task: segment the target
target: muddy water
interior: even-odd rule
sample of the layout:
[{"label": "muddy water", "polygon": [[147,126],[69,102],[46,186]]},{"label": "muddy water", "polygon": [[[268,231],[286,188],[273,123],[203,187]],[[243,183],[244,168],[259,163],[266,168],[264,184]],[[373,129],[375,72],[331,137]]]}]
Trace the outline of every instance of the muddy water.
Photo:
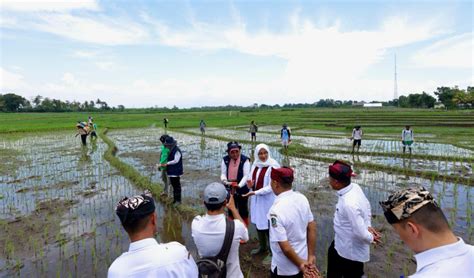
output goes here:
[{"label": "muddy water", "polygon": [[[4,251],[0,256],[0,276],[20,275],[26,277],[36,276],[47,277],[56,276],[103,277],[109,264],[128,247],[128,240],[113,212],[117,200],[126,195],[132,195],[139,191],[131,185],[103,160],[102,155],[107,146],[100,142],[82,151],[78,140],[66,133],[58,133],[53,135],[33,137],[0,144],[21,151],[19,160],[23,161],[16,171],[0,177],[0,208],[2,212],[1,231],[20,233],[29,244],[16,244],[0,237],[0,244],[17,246],[12,255]],[[385,244],[372,252],[372,259],[366,266],[366,272],[372,276],[389,277],[403,274],[405,268],[412,272],[415,265],[410,261],[411,255],[381,216],[378,201],[385,198],[391,191],[408,186],[423,185],[433,192],[440,203],[456,233],[472,244],[472,188],[460,184],[438,182],[375,171],[356,169],[359,174],[353,181],[361,185],[371,204],[374,216],[373,226],[383,230]],[[304,159],[284,157],[273,147],[270,152],[280,163],[294,167],[296,176],[295,188],[307,195],[318,225],[317,255],[320,268],[325,269],[327,248],[333,238],[332,217],[337,197],[329,188],[326,176],[327,163]],[[206,184],[219,179],[221,158],[225,153],[226,142],[178,133],[174,133],[183,152],[186,173],[183,177],[183,194],[187,203],[197,207],[201,205],[201,193]],[[120,158],[133,165],[146,175],[159,182],[160,176],[153,167],[159,156],[159,136],[163,131],[159,129],[135,129],[131,130],[110,131],[109,135],[117,144]],[[177,240],[185,244],[192,252],[194,248],[190,235],[190,219],[182,219],[173,211],[158,205],[160,231],[158,239],[165,242]],[[75,200],[73,204],[59,208],[53,214],[40,210],[50,221],[39,223],[29,216],[37,210],[37,202],[59,199],[64,200]],[[15,227],[9,221],[20,221],[24,228],[34,227],[27,233],[21,234],[24,229],[9,231],[8,227]],[[250,157],[254,146],[243,144],[243,152]],[[2,246],[1,250],[9,249]]]},{"label": "muddy water", "polygon": [[[0,224],[0,277],[16,276],[27,277],[104,277],[111,262],[128,248],[128,239],[114,213],[115,204],[121,197],[133,195],[142,191],[135,188],[104,161],[102,155],[107,146],[100,141],[83,149],[71,133],[54,133],[56,134],[30,137],[15,141],[0,142],[3,147],[21,151],[18,160],[22,161],[16,170],[0,177],[0,210],[2,214]],[[160,224],[159,241],[178,240],[193,249],[193,244],[189,234],[189,222],[180,220],[180,216],[158,204],[157,208]]]},{"label": "muddy water", "polygon": [[[294,141],[302,144],[308,147],[321,149],[348,150],[352,149],[351,142],[347,136],[338,135],[333,138],[318,137],[312,133],[304,134],[306,135],[310,134],[312,136],[303,136],[299,135],[302,131],[297,130],[293,133],[292,138]],[[412,146],[413,152],[420,154],[444,156],[474,157],[474,151],[457,147],[449,144],[431,143],[421,142],[416,141]],[[368,152],[402,152],[402,143],[398,140],[380,140],[368,139],[362,141],[361,151]],[[213,135],[222,136],[229,138],[233,138],[249,140],[249,135],[245,130],[227,129],[208,128],[206,132]],[[267,133],[257,133],[257,140],[265,142],[279,142],[279,137],[278,133],[273,134]],[[278,132],[279,129],[274,128],[272,132]],[[196,132],[194,128],[189,130],[190,131]]]},{"label": "muddy water", "polygon": [[[411,254],[401,243],[382,217],[382,212],[378,204],[379,201],[386,198],[390,192],[408,186],[424,186],[433,192],[443,209],[455,232],[469,242],[473,242],[471,218],[473,189],[468,186],[452,183],[446,183],[376,171],[354,169],[360,174],[353,181],[361,185],[371,204],[374,215],[373,225],[383,230],[387,244],[373,251],[373,261],[367,264],[368,272],[375,275],[390,276],[403,274],[404,269],[414,270],[414,264],[410,260]],[[295,188],[305,194],[310,201],[313,211],[318,223],[318,261],[325,262],[326,251],[333,237],[332,218],[337,197],[329,188],[327,177],[327,163],[304,159],[282,156],[275,148],[271,148],[271,155],[282,164],[289,165],[295,169]],[[183,152],[185,173],[182,178],[183,192],[187,203],[201,205],[201,193],[207,183],[218,180],[220,172],[220,160],[224,153],[226,142],[222,141],[174,132],[170,134],[176,138]],[[146,153],[157,159],[160,145],[157,139],[164,131],[159,129],[142,129],[138,130],[123,130],[110,132],[110,137],[114,139],[119,149],[119,156],[159,182],[159,176],[155,176],[151,169],[151,164],[155,161],[146,158]],[[251,145],[243,144],[243,153],[250,156],[253,149]],[[387,260],[382,258],[393,255],[393,262],[387,264]],[[133,150],[139,150],[136,156]],[[236,140],[234,136],[229,139]],[[144,164],[146,160],[150,165]],[[323,262],[322,268],[326,267]]]}]

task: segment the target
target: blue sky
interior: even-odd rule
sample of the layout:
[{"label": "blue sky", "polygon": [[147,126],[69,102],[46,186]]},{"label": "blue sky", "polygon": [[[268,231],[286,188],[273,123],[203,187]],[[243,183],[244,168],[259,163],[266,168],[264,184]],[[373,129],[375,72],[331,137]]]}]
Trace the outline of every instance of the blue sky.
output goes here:
[{"label": "blue sky", "polygon": [[30,98],[38,94],[59,99],[81,101],[100,98],[112,105],[122,104],[127,107],[174,106],[184,107],[212,105],[267,103],[314,102],[321,98],[364,100],[387,100],[393,97],[393,61],[395,52],[397,56],[399,95],[424,91],[431,92],[439,86],[473,86],[473,7],[470,1],[237,1],[97,1],[93,0],[71,1],[21,1],[1,0],[0,37],[0,93],[14,92]]}]

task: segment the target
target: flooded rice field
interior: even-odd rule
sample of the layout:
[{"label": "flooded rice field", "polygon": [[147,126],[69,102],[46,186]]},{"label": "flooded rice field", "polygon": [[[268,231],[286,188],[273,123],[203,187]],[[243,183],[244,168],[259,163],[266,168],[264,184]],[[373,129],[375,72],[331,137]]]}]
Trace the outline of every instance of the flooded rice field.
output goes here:
[{"label": "flooded rice field", "polygon": [[[296,142],[308,147],[316,149],[324,149],[342,151],[352,151],[352,141],[347,137],[350,137],[350,133],[345,134],[335,133],[333,138],[321,137],[317,135],[324,135],[328,133],[306,133],[306,131],[297,130],[292,133],[292,139]],[[414,153],[424,155],[459,157],[474,157],[474,151],[467,149],[457,147],[449,144],[431,143],[425,142],[421,139],[420,143],[416,140],[412,147]],[[367,152],[400,153],[402,150],[401,140],[363,139],[360,151]],[[207,128],[206,134],[230,138],[234,138],[240,140],[250,140],[250,135],[246,130],[238,129],[229,129]],[[257,133],[257,140],[263,142],[271,143],[272,142],[279,142],[279,127],[266,128],[274,133],[264,132]],[[186,131],[199,132],[195,129],[189,129]],[[263,129],[263,127],[258,130]]]},{"label": "flooded rice field", "polygon": [[[107,147],[100,139],[83,149],[71,133],[52,133],[45,135],[36,135],[17,140],[3,140],[0,144],[2,157],[9,157],[9,164],[0,170],[0,212],[2,210],[0,244],[0,276],[43,277],[104,277],[108,267],[115,258],[128,248],[128,239],[114,213],[115,204],[121,197],[142,192],[132,185],[104,160],[102,156]],[[355,171],[359,175],[353,180],[362,187],[372,206],[373,226],[383,231],[384,244],[372,250],[371,262],[366,264],[366,273],[371,277],[392,277],[414,272],[415,266],[412,255],[385,221],[378,203],[391,192],[404,187],[422,185],[435,194],[456,234],[469,243],[474,243],[472,224],[472,200],[474,192],[471,186],[456,183],[431,180],[374,170],[358,169],[356,163]],[[244,130],[221,130],[208,128],[206,134],[220,136],[222,140],[170,131],[170,135],[175,137],[183,153],[185,173],[182,179],[184,204],[197,208],[202,208],[202,191],[207,184],[219,180],[221,159],[225,154],[227,140],[249,140],[249,134]],[[271,154],[281,164],[295,168],[295,189],[304,193],[309,199],[318,227],[317,253],[319,266],[323,271],[326,267],[326,251],[333,238],[332,218],[337,197],[329,187],[326,162],[292,157],[282,155],[277,148],[271,146]],[[118,149],[117,156],[123,161],[133,166],[143,175],[156,182],[161,182],[160,174],[155,167],[158,162],[161,143],[158,139],[164,131],[158,128],[113,130],[107,134],[115,143]],[[160,224],[159,241],[178,241],[184,244],[195,254],[195,249],[190,236],[190,219],[181,218],[173,209],[159,204],[157,208]],[[473,175],[469,164],[450,161],[430,161],[419,159],[406,160],[380,156],[361,156],[353,159],[401,167],[410,167],[421,170],[445,171],[451,174]],[[311,148],[338,147],[339,142],[349,142],[344,138],[336,139],[305,136],[294,137]],[[469,151],[444,144],[431,144],[424,150],[427,154],[440,155],[454,151],[460,156],[473,154]],[[267,133],[259,133],[258,141],[278,142],[278,135]],[[392,141],[374,140],[373,148],[382,148],[385,152]],[[352,160],[352,155],[325,153],[319,155]],[[254,145],[243,144],[243,153],[252,157]],[[249,277],[258,277],[258,270],[254,270]],[[365,140],[363,147],[369,146],[369,140]],[[385,145],[379,142],[390,142]]]}]

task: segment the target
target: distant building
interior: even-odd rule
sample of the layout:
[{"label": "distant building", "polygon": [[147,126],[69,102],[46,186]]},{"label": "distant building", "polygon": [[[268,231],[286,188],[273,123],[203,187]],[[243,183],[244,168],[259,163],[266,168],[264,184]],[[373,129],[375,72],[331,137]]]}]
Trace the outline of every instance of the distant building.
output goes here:
[{"label": "distant building", "polygon": [[359,101],[361,102],[354,101],[352,104],[352,107],[362,107],[365,105],[363,104],[367,104],[363,101]]},{"label": "distant building", "polygon": [[382,103],[366,103],[362,106],[365,108],[380,108],[382,107]]}]

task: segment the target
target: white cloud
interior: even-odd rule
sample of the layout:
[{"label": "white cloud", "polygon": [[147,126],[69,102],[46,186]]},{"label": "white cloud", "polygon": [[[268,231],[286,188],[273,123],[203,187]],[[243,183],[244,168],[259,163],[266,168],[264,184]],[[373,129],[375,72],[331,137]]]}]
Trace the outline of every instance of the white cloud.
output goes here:
[{"label": "white cloud", "polygon": [[215,26],[200,22],[193,21],[191,28],[185,30],[173,29],[159,22],[152,24],[159,35],[161,44],[176,47],[207,51],[214,51],[222,49],[229,49],[248,54],[260,56],[271,56],[280,58],[287,62],[283,75],[275,80],[286,92],[291,92],[292,98],[309,100],[313,96],[337,98],[357,98],[357,96],[376,96],[380,99],[391,99],[393,92],[393,82],[389,75],[386,81],[363,79],[367,70],[380,61],[392,48],[405,46],[437,37],[449,31],[440,27],[438,20],[417,21],[408,19],[404,17],[388,17],[378,29],[370,30],[341,31],[337,19],[334,24],[321,27],[316,26],[309,20],[300,17],[297,11],[289,17],[289,29],[278,32],[262,30],[251,33],[247,31],[245,24],[238,20],[231,26]]},{"label": "white cloud", "polygon": [[8,71],[1,67],[0,68],[0,90],[4,93],[10,91],[25,90],[29,89],[29,85],[25,82],[24,78],[21,74],[15,73]]},{"label": "white cloud", "polygon": [[414,54],[412,59],[415,65],[419,67],[455,68],[474,68],[474,38],[472,33],[465,33],[458,35],[449,37],[420,50]]},{"label": "white cloud", "polygon": [[99,6],[95,0],[49,0],[45,1],[39,0],[0,0],[0,7],[4,10],[10,11],[25,12],[40,12],[44,11],[49,12],[62,12],[81,9],[88,10],[99,10]]},{"label": "white cloud", "polygon": [[41,31],[50,33],[70,39],[80,41],[98,44],[109,45],[134,44],[142,42],[148,38],[147,32],[140,26],[127,20],[115,18],[105,17],[91,18],[75,16],[67,14],[42,14],[37,22],[30,24],[33,28]]},{"label": "white cloud", "polygon": [[73,57],[81,58],[86,59],[91,59],[96,57],[100,54],[96,51],[78,50],[77,50],[73,52]]}]

